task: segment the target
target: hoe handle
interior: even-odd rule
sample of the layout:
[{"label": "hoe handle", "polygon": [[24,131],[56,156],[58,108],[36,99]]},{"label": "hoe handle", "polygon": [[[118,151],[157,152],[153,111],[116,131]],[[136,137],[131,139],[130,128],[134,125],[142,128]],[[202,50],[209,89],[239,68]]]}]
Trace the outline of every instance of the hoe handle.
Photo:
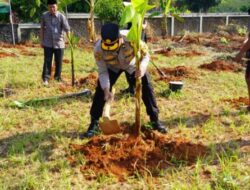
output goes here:
[{"label": "hoe handle", "polygon": [[104,108],[103,117],[104,118],[105,118],[109,119],[110,117],[110,105],[111,101],[107,101],[105,104]]},{"label": "hoe handle", "polygon": [[[110,108],[112,100],[108,101],[106,101],[104,108],[103,114],[103,118],[109,119],[110,117]],[[114,97],[115,92],[115,88],[112,88],[112,91]]]}]

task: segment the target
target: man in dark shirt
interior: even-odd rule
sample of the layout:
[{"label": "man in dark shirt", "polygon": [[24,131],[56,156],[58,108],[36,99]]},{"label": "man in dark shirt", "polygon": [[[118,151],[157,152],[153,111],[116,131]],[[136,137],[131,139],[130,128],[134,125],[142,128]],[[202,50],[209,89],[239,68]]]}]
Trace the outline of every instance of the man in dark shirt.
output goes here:
[{"label": "man in dark shirt", "polygon": [[[245,74],[245,79],[247,84],[248,90],[249,100],[249,104],[247,109],[250,111],[250,27],[249,29],[250,25],[250,17],[249,19],[249,24],[248,28],[249,34],[248,32],[248,37],[244,42],[238,54],[236,55],[235,60],[235,61],[240,62],[245,55],[247,59],[247,66]],[[249,8],[248,13],[250,16],[250,10]]]}]

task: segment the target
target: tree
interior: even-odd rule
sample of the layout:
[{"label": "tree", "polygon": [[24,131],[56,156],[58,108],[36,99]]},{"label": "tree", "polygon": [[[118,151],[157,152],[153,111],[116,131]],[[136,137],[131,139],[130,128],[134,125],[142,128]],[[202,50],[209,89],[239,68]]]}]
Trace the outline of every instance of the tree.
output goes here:
[{"label": "tree", "polygon": [[124,8],[123,1],[121,0],[100,0],[96,3],[95,7],[95,11],[94,9],[96,15],[104,22],[108,22],[119,23],[121,19],[122,12]]},{"label": "tree", "polygon": [[45,0],[32,0],[27,3],[27,0],[13,0],[11,1],[13,12],[16,12],[19,18],[24,22],[39,22],[42,12],[43,12],[47,10],[47,1]]},{"label": "tree", "polygon": [[[121,18],[120,25],[123,26],[131,21],[132,25],[127,36],[127,37],[131,42],[133,46],[136,60],[136,71],[140,70],[141,50],[141,39],[142,27],[144,19],[146,12],[154,7],[149,5],[147,0],[132,0],[130,5],[125,8]],[[136,85],[135,102],[136,106],[135,129],[135,136],[139,137],[141,130],[141,95],[142,87],[141,80],[140,78],[136,78]]]},{"label": "tree", "polygon": [[162,29],[163,33],[162,34],[164,38],[167,34],[167,17],[170,13],[171,0],[160,0],[160,5],[162,10],[163,16],[163,21],[162,25],[163,31]]},{"label": "tree", "polygon": [[[13,8],[13,12],[15,12],[20,20],[24,22],[40,22],[40,18],[42,13],[46,11],[47,11],[47,0],[30,0],[27,4],[27,0],[11,0],[12,8]],[[88,12],[89,8],[87,3],[84,2],[84,0],[59,0],[58,3],[59,9],[64,11],[67,15],[66,7],[71,12]]]},{"label": "tree", "polygon": [[150,17],[153,17],[160,14],[163,14],[163,20],[161,24],[162,34],[163,37],[166,37],[167,33],[167,17],[170,15],[174,17],[179,21],[182,22],[184,21],[183,18],[179,17],[179,14],[178,16],[177,11],[175,7],[173,6],[172,5],[173,1],[171,0],[161,0],[159,1],[160,5],[157,6],[160,6],[161,10],[161,12],[158,12],[158,11],[151,14]]},{"label": "tree", "polygon": [[68,12],[81,13],[88,13],[90,10],[89,4],[85,1],[87,0],[78,0],[78,1],[69,5],[68,5],[67,9],[68,7]]},{"label": "tree", "polygon": [[89,37],[90,42],[95,42],[96,40],[95,26],[94,19],[94,9],[96,4],[98,0],[85,0],[88,4],[90,9],[89,13],[90,11],[90,18],[88,19],[87,26]]},{"label": "tree", "polygon": [[193,12],[207,12],[209,8],[217,5],[221,3],[221,0],[176,0],[176,5],[186,7],[188,7],[186,8]]}]

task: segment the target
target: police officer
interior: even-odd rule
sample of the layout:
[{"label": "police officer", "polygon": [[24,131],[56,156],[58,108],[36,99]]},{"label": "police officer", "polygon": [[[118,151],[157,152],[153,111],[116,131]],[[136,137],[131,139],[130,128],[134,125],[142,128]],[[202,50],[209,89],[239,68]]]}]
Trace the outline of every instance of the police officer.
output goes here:
[{"label": "police officer", "polygon": [[91,118],[91,122],[87,131],[82,135],[85,137],[91,137],[99,132],[99,119],[102,115],[104,105],[106,101],[110,101],[113,97],[111,89],[121,74],[121,73],[126,72],[132,77],[134,84],[136,76],[142,79],[142,99],[146,107],[147,114],[148,114],[152,123],[153,129],[158,131],[162,133],[166,133],[167,129],[159,122],[158,115],[159,111],[156,102],[152,86],[150,82],[149,74],[146,71],[149,60],[149,55],[145,42],[141,53],[142,57],[140,71],[136,71],[135,58],[134,52],[130,42],[123,36],[119,35],[119,29],[118,25],[112,23],[104,24],[101,30],[101,35],[102,39],[97,42],[94,49],[94,54],[98,70],[99,77],[97,86],[90,112]]}]

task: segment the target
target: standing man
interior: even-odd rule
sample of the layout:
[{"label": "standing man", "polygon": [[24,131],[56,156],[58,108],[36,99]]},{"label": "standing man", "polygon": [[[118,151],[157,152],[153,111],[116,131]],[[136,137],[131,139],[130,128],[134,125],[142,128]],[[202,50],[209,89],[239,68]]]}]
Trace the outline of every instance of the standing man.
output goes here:
[{"label": "standing man", "polygon": [[[240,50],[236,56],[235,57],[235,61],[240,62],[244,56],[247,58],[247,66],[245,74],[245,80],[247,84],[249,99],[249,104],[247,108],[249,112],[250,110],[250,19],[249,17],[248,30],[248,37],[244,42]],[[248,15],[250,15],[250,9],[248,9]]]},{"label": "standing man", "polygon": [[142,84],[142,99],[146,107],[147,114],[149,115],[153,130],[156,130],[162,133],[166,133],[167,129],[159,122],[158,116],[159,110],[157,106],[152,86],[150,80],[149,75],[146,71],[149,60],[149,55],[146,44],[144,42],[143,45],[141,54],[142,56],[141,63],[141,67],[140,71],[136,71],[135,57],[133,48],[128,40],[123,36],[119,35],[119,27],[115,24],[110,23],[103,25],[101,31],[101,39],[95,44],[94,53],[95,58],[98,69],[99,78],[90,112],[91,118],[91,122],[88,129],[86,133],[84,133],[84,137],[91,137],[97,134],[99,130],[99,119],[102,115],[104,105],[106,101],[110,101],[113,97],[112,91],[112,87],[116,82],[122,72],[128,73],[133,81],[134,85],[136,77],[141,78]]},{"label": "standing man", "polygon": [[67,36],[68,37],[69,37],[70,29],[68,22],[65,16],[56,9],[58,9],[57,4],[57,0],[48,0],[47,3],[48,7],[48,11],[43,14],[41,18],[41,29],[40,31],[41,45],[44,49],[44,62],[42,76],[43,83],[46,87],[47,86],[51,73],[51,68],[53,55],[54,53],[55,63],[55,70],[54,79],[58,81],[59,81],[63,80],[61,78],[62,62],[64,51],[65,45],[64,36],[64,32],[66,32]]}]

